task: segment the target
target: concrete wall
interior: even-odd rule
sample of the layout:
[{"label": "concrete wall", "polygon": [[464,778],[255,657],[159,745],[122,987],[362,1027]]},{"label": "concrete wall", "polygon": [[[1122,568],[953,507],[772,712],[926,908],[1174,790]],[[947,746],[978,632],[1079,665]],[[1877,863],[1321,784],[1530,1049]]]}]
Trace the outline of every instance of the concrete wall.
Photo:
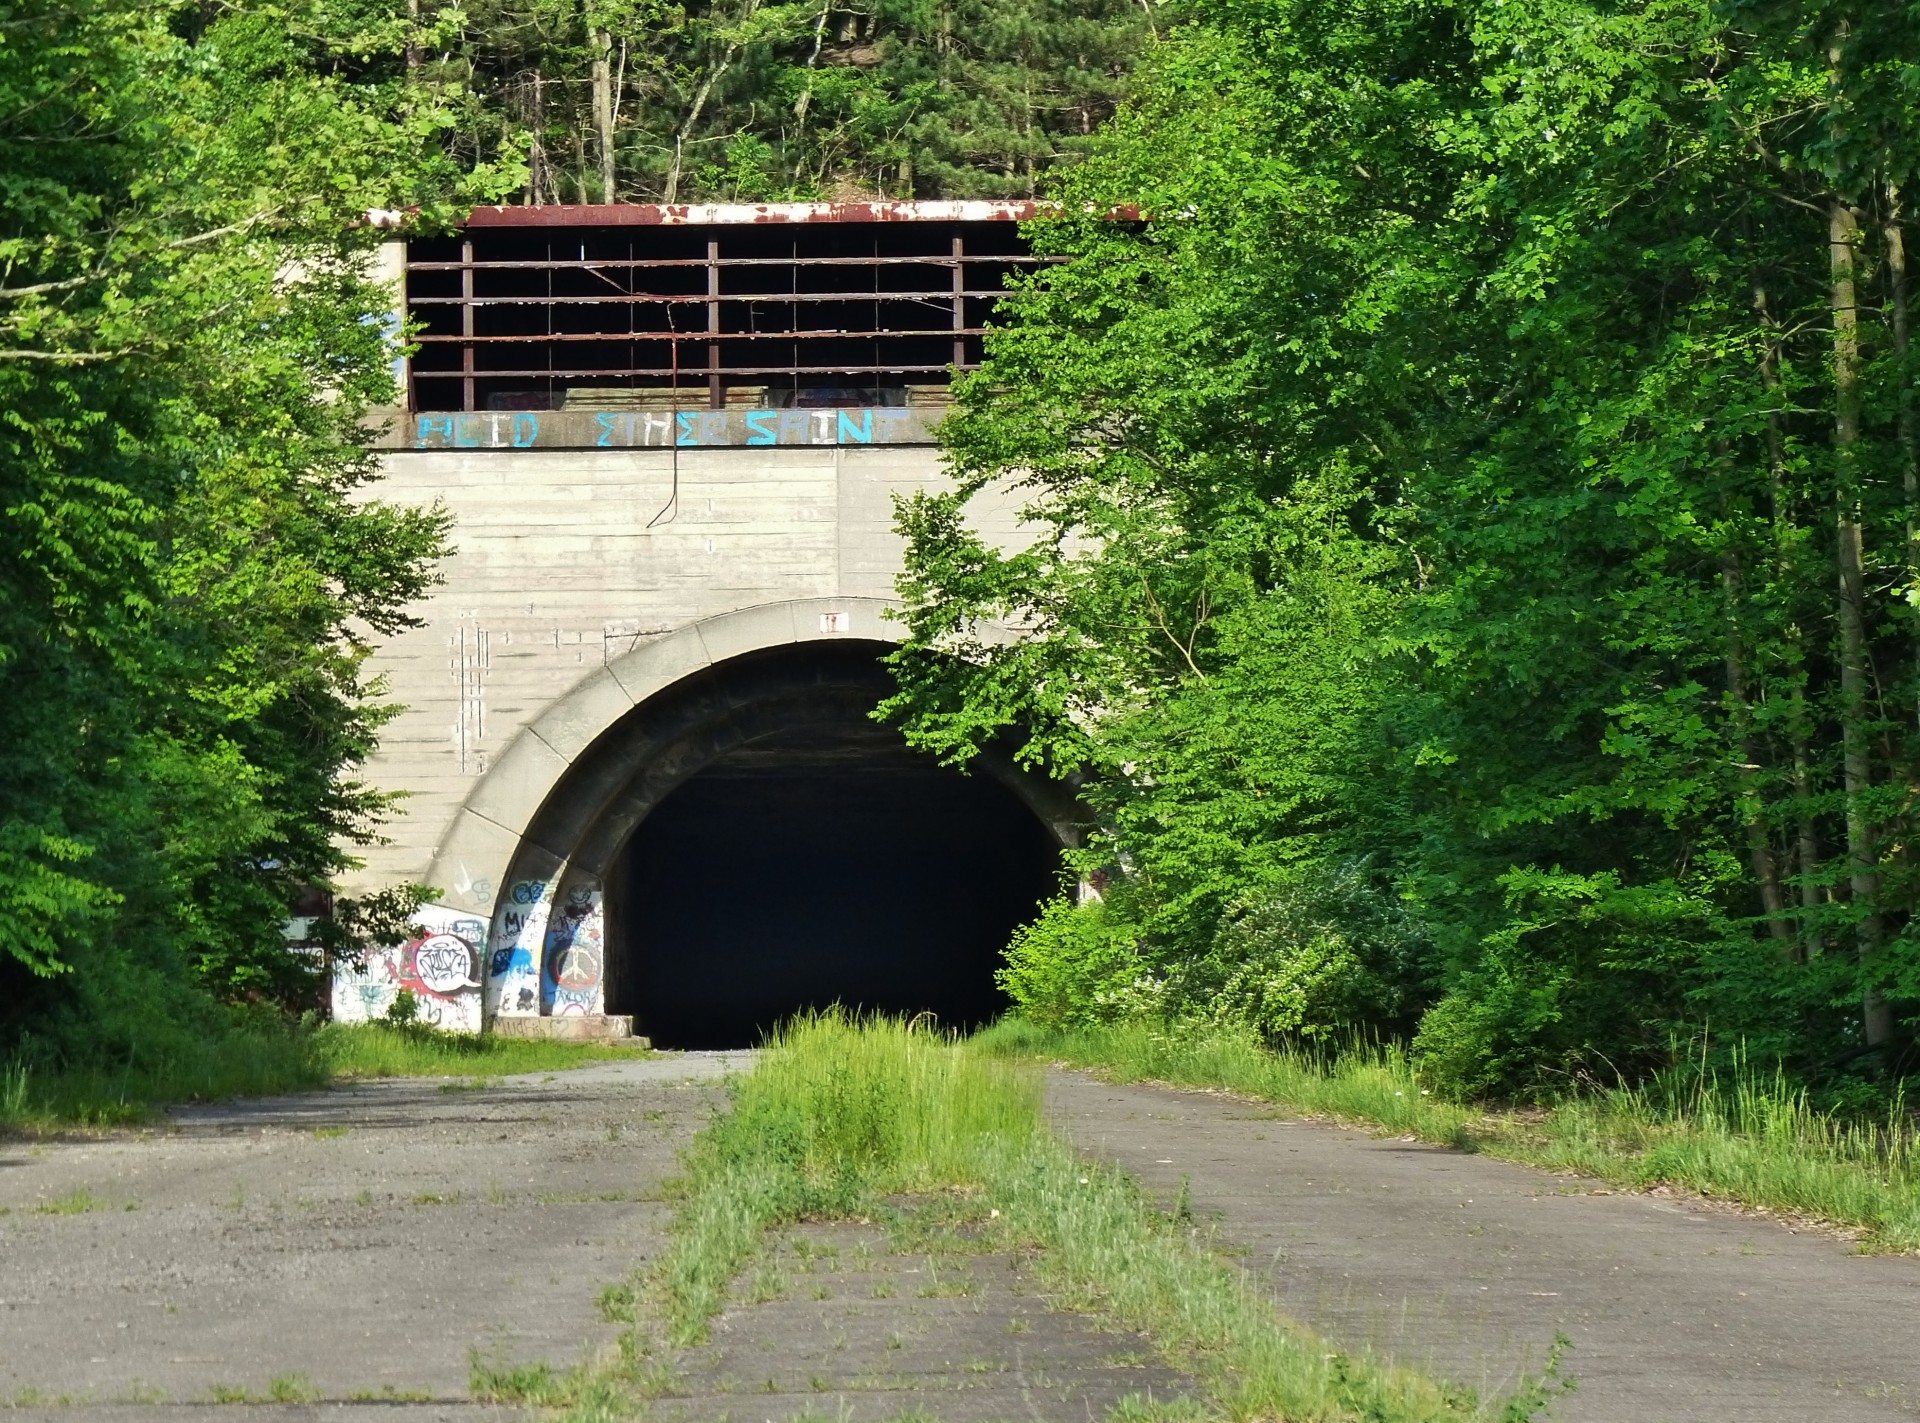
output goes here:
[{"label": "concrete wall", "polygon": [[[348,894],[428,877],[466,801],[523,729],[614,661],[703,620],[765,604],[891,598],[901,545],[892,528],[892,495],[941,483],[937,451],[928,444],[854,445],[701,448],[396,450],[386,456],[381,498],[414,505],[442,501],[452,514],[454,553],[443,566],[444,582],[420,612],[425,624],[382,646],[373,664],[405,711],[386,729],[381,750],[364,772],[371,783],[407,794],[386,832],[392,843],[363,851],[366,866],[342,886]],[[446,886],[450,915],[492,917],[479,907],[496,886]],[[985,510],[981,530],[997,540],[1014,537],[1011,504]]]}]

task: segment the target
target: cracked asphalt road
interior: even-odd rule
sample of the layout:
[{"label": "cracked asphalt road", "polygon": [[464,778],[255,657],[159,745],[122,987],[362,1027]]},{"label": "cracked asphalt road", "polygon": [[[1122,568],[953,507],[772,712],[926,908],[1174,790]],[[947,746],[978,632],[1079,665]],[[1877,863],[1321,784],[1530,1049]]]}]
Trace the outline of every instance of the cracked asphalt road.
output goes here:
[{"label": "cracked asphalt road", "polygon": [[1920,1418],[1920,1259],[1859,1256],[1843,1240],[1676,1198],[1591,1192],[1600,1187],[1495,1160],[1295,1119],[1282,1110],[1212,1094],[1108,1084],[1080,1072],[1050,1076],[1050,1114],[1082,1151],[1112,1159],[1167,1199],[1187,1180],[1192,1204],[1270,1285],[1280,1307],[1351,1348],[1367,1346],[1482,1390],[1510,1387],[1522,1369],[1537,1369],[1559,1332],[1573,1341],[1564,1367],[1579,1383],[1555,1414],[1574,1423],[1903,1423]]},{"label": "cracked asphalt road", "polygon": [[[116,1418],[236,1397],[307,1392],[391,1414],[399,1398],[466,1413],[470,1350],[496,1363],[574,1362],[614,1338],[597,1311],[598,1294],[660,1250],[667,1215],[658,1193],[678,1147],[719,1100],[715,1082],[740,1055],[690,1054],[471,1084],[460,1079],[376,1081],[303,1096],[184,1109],[152,1131],[44,1143],[0,1142],[0,1405],[59,1401],[49,1417],[109,1408]],[[225,1404],[218,1418],[237,1423],[248,1407]]]}]

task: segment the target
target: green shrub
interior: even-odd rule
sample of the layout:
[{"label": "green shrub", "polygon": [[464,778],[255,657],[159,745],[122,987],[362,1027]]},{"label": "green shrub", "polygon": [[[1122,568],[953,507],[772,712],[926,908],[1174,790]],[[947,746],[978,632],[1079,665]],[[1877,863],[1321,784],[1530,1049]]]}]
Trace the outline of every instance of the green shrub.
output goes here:
[{"label": "green shrub", "polygon": [[1161,1007],[1162,985],[1141,957],[1135,933],[1098,901],[1077,905],[1062,896],[1048,903],[1037,920],[1017,931],[1006,952],[1006,964],[995,977],[1024,1015],[1045,1028],[1085,1026],[1145,1015]]},{"label": "green shrub", "polygon": [[1365,861],[1298,866],[1228,914],[1204,956],[1174,974],[1169,993],[1181,1012],[1215,1023],[1250,1028],[1269,1041],[1328,1040],[1392,1032],[1404,1026],[1417,999],[1419,966],[1430,949],[1423,934],[1388,888],[1377,882]]}]

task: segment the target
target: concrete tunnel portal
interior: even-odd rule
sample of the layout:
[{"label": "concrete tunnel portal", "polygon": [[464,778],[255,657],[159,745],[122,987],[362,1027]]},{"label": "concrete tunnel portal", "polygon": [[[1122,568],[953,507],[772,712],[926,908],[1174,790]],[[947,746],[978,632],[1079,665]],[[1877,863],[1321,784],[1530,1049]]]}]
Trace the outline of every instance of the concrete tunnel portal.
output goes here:
[{"label": "concrete tunnel portal", "polygon": [[1060,851],[1075,818],[1070,791],[989,753],[964,774],[908,747],[896,729],[873,722],[869,712],[893,688],[880,643],[849,641],[794,645],[733,658],[669,688],[606,732],[542,808],[549,845],[570,821],[572,861],[605,884],[605,1012],[632,1015],[636,1031],[671,1049],[747,1046],[794,1013],[831,1006],[908,1015],[927,1012],[949,1027],[971,1027],[991,1019],[1006,1003],[993,978],[1009,936],[1059,887]]}]

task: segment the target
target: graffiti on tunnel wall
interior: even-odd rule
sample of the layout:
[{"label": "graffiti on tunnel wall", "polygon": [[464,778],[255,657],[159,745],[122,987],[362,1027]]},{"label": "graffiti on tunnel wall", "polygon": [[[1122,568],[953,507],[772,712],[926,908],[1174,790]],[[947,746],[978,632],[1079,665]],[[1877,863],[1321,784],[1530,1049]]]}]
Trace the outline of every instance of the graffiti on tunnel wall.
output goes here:
[{"label": "graffiti on tunnel wall", "polygon": [[553,1016],[591,1016],[604,1012],[604,981],[605,948],[603,893],[597,885],[582,883],[569,886],[564,903],[555,910],[547,929],[542,980],[546,1011]]},{"label": "graffiti on tunnel wall", "polygon": [[510,883],[495,920],[486,994],[487,1011],[493,1016],[522,1017],[538,1016],[541,1010],[540,964],[555,888],[550,880],[523,879]]},{"label": "graffiti on tunnel wall", "polygon": [[416,915],[413,934],[403,944],[370,950],[361,964],[337,966],[332,987],[332,1008],[335,1021],[360,1022],[383,1019],[403,989],[411,991],[418,1006],[417,1020],[448,1031],[477,1032],[481,1029],[481,970],[486,958],[487,933],[484,921],[441,906],[426,906]]}]

